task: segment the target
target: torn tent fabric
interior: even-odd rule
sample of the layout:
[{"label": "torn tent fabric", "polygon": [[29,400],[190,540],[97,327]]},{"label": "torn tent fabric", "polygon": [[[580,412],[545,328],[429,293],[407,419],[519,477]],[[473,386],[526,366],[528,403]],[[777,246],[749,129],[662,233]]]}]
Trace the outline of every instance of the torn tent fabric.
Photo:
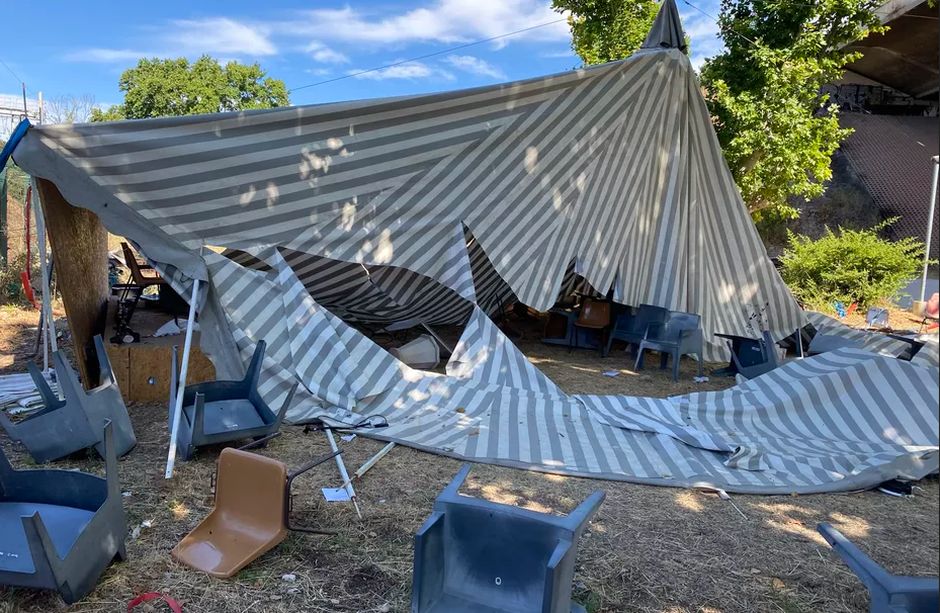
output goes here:
[{"label": "torn tent fabric", "polygon": [[[651,304],[702,315],[706,360],[728,357],[715,332],[754,336],[748,321],[762,310],[776,339],[803,327],[805,317],[770,261],[725,164],[690,62],[679,49],[684,42],[674,0],[666,0],[645,48],[626,60],[545,77],[460,91],[235,113],[30,128],[14,152],[15,162],[35,177],[52,182],[70,204],[94,211],[111,232],[132,240],[183,296],[194,279],[207,282],[199,300],[201,345],[222,378],[240,376],[257,341],[267,341],[261,391],[269,405],[278,407],[294,382],[303,384],[287,416],[294,421],[385,414],[390,424],[381,437],[456,457],[568,474],[682,486],[706,485],[731,491],[775,493],[856,489],[895,476],[921,476],[937,467],[937,371],[870,353],[838,353],[785,366],[732,391],[662,400],[566,395],[529,363],[485,315],[511,299],[545,311],[576,272],[586,284],[628,305]],[[343,320],[385,325],[461,319],[467,326],[445,374],[411,370]]]}]

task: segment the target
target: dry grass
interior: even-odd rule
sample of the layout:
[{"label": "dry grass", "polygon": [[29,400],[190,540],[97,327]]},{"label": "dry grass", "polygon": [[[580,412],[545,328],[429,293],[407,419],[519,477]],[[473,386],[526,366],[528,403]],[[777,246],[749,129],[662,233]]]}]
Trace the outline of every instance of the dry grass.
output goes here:
[{"label": "dry grass", "polygon": [[[818,521],[830,521],[894,572],[937,574],[939,486],[935,477],[924,481],[916,498],[899,499],[872,492],[792,497],[737,496],[734,500],[747,519],[714,495],[686,490],[570,478],[478,464],[465,488],[468,493],[541,511],[565,513],[594,489],[604,489],[608,496],[583,540],[575,580],[575,597],[593,612],[638,611],[651,612],[866,611],[868,601],[856,578],[831,555],[813,528]],[[430,512],[433,499],[460,466],[456,461],[398,446],[356,486],[365,519],[358,522],[350,505],[324,503],[318,487],[340,483],[333,463],[318,467],[295,483],[296,520],[339,531],[336,536],[294,535],[231,580],[216,580],[178,565],[168,555],[173,546],[212,508],[210,482],[218,449],[202,450],[194,461],[180,465],[172,482],[162,479],[167,437],[164,405],[140,405],[129,408],[140,444],[119,463],[130,529],[148,520],[151,526],[128,540],[128,562],[111,565],[90,597],[68,609],[53,593],[0,588],[0,611],[124,611],[128,600],[144,591],[159,591],[173,596],[190,612],[406,611],[410,595],[413,534]],[[595,353],[547,347],[528,334],[518,344],[535,363],[567,391],[670,395],[702,387],[691,382],[688,364],[679,385],[655,369],[633,374],[620,352],[603,361]],[[294,466],[329,449],[323,435],[289,427],[262,452]],[[357,468],[384,444],[360,437],[345,445],[346,465]],[[58,462],[57,466],[100,472],[103,464],[91,454]],[[16,465],[30,464],[24,453],[4,439],[2,445]],[[0,343],[17,334],[4,313]],[[612,379],[599,374],[614,367],[623,373]],[[725,387],[731,380],[711,380],[708,387]],[[145,605],[139,611],[163,611],[162,607]]]}]

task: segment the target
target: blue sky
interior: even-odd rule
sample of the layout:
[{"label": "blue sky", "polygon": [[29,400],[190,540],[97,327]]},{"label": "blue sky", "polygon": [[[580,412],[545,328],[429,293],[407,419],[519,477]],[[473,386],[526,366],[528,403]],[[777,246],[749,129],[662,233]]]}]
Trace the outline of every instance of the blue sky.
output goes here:
[{"label": "blue sky", "polygon": [[[41,90],[46,98],[91,95],[100,106],[121,101],[117,77],[141,56],[197,58],[203,52],[223,60],[256,61],[291,89],[560,19],[543,0],[415,0],[389,3],[359,0],[285,1],[276,4],[253,1],[200,2],[173,0],[120,3],[90,0],[62,3],[45,11],[39,28],[33,6],[18,2],[5,8],[5,41],[0,57],[26,84],[32,97]],[[570,50],[570,35],[563,21],[494,42],[477,45],[384,70],[292,92],[291,102],[301,104],[455,89],[551,73],[576,67],[580,62]],[[721,48],[713,21],[680,0],[679,7],[692,42],[694,64]],[[19,84],[12,74],[0,65],[0,94],[19,94]],[[717,14],[718,0],[694,0],[694,4],[711,15]]]}]

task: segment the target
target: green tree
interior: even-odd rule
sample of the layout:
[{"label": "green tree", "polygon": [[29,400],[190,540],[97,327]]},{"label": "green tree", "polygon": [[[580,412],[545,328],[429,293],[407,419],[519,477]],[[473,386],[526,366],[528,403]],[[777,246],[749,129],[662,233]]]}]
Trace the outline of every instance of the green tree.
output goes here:
[{"label": "green tree", "polygon": [[875,12],[882,0],[722,0],[719,27],[726,49],[703,65],[701,80],[724,154],[748,207],[758,222],[778,222],[798,215],[788,202],[790,197],[814,198],[822,194],[831,175],[830,157],[851,130],[839,128],[837,108],[820,89],[841,77],[845,65],[861,57],[859,53],[843,51],[845,45],[882,29]]},{"label": "green tree", "polygon": [[[845,65],[859,57],[859,53],[843,51],[845,45],[882,29],[874,11],[884,0],[722,0],[719,24],[725,51],[705,62],[700,79],[725,156],[744,199],[758,223],[772,225],[797,216],[797,211],[788,204],[791,197],[813,198],[822,194],[827,180],[831,178],[830,159],[840,142],[852,132],[839,126],[837,109],[820,89],[841,77]],[[554,9],[569,12],[573,49],[588,65],[627,57],[641,45],[659,7],[654,0],[553,0]]]},{"label": "green tree", "polygon": [[118,87],[124,94],[124,102],[104,110],[93,109],[91,121],[103,121],[184,115],[276,107],[289,104],[288,92],[283,81],[269,77],[258,64],[245,65],[232,61],[223,66],[216,60],[204,55],[194,62],[184,59],[141,59],[136,66],[123,72]]},{"label": "green tree", "polygon": [[643,42],[658,11],[658,3],[654,0],[552,0],[552,6],[556,11],[569,13],[568,21],[572,34],[572,50],[588,65],[598,64],[625,58],[632,54]]}]

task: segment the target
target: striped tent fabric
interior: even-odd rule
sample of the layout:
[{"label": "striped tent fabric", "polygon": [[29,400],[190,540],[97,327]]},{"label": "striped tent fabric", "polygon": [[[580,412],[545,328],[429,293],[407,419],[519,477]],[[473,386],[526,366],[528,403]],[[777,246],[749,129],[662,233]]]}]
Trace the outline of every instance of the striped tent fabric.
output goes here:
[{"label": "striped tent fabric", "polygon": [[[762,310],[775,337],[783,338],[804,325],[805,317],[768,258],[722,156],[689,59],[675,47],[678,28],[674,0],[666,0],[649,46],[624,61],[524,81],[454,92],[248,112],[95,124],[31,127],[13,157],[30,174],[53,182],[68,202],[94,211],[111,232],[130,238],[184,296],[196,279],[206,282],[198,300],[202,346],[221,378],[239,376],[259,340],[267,342],[260,393],[278,407],[295,381],[302,384],[286,417],[296,423],[316,418],[346,422],[372,415],[386,416],[390,426],[371,435],[454,457],[558,473],[668,485],[717,487],[734,492],[783,493],[856,489],[898,476],[917,478],[937,468],[938,371],[867,351],[839,351],[787,365],[732,390],[667,399],[567,395],[533,366],[487,316],[512,299],[543,311],[573,287],[593,288],[626,304],[653,304],[702,315],[707,358],[727,357],[711,333],[748,334],[750,313]],[[389,325],[409,320],[466,324],[444,374],[410,369],[347,322]]]},{"label": "striped tent fabric", "polygon": [[474,307],[444,374],[418,371],[399,362],[313,299],[278,249],[268,249],[254,255],[265,267],[245,276],[234,259],[213,253],[206,255],[211,281],[237,335],[237,346],[245,362],[262,338],[272,348],[264,360],[261,392],[274,407],[281,403],[294,380],[305,382],[287,415],[295,423],[317,418],[347,423],[382,414],[390,425],[369,435],[452,457],[556,473],[674,486],[718,488],[733,492],[778,493],[850,490],[868,487],[894,477],[919,478],[937,469],[939,371],[868,351],[843,350],[793,362],[727,391],[698,393],[667,399],[565,394],[527,359],[479,308]]},{"label": "striped tent fabric", "polygon": [[868,351],[894,357],[900,357],[909,351],[910,344],[887,335],[876,331],[853,328],[830,316],[814,311],[806,311],[807,321],[814,326],[817,333],[835,336],[857,343],[863,348]]},{"label": "striped tent fabric", "polygon": [[408,272],[424,276],[471,303],[492,298],[469,270],[468,233],[487,257],[499,279],[519,301],[542,312],[553,305],[569,264],[592,286],[626,304],[650,304],[701,314],[709,359],[728,357],[713,332],[745,334],[749,312],[765,304],[772,332],[781,338],[803,324],[802,312],[770,262],[726,166],[688,58],[679,49],[656,46],[619,62],[513,83],[425,95],[235,113],[105,123],[32,127],[13,155],[18,165],[54,182],[68,201],[93,210],[113,232],[132,238],[150,259],[171,265],[190,277],[207,279],[206,264],[198,255],[203,245],[246,251],[277,246],[300,267],[311,257],[367,267],[396,299],[442,300],[439,289],[426,294],[411,287]]}]

